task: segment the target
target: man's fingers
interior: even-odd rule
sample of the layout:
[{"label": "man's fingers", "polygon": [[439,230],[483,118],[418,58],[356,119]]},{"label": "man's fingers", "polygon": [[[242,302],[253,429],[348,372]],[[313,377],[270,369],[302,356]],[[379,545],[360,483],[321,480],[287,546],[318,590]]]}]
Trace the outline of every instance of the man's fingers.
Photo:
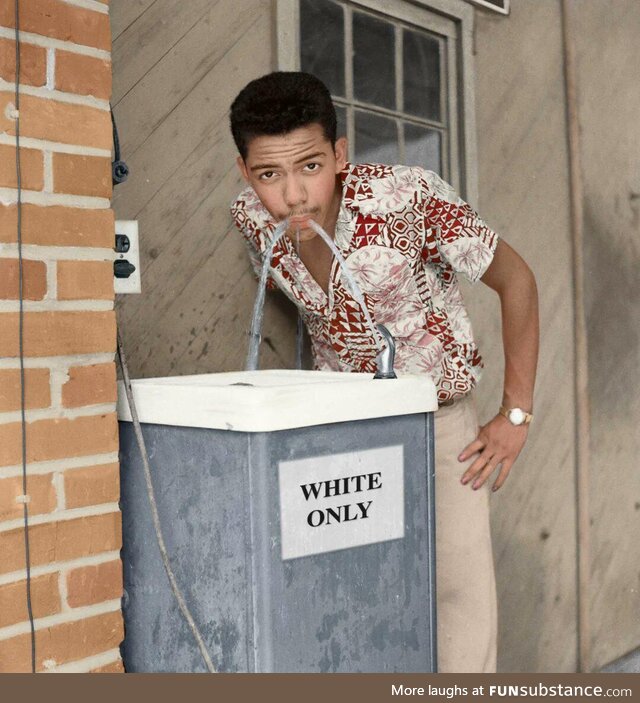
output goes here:
[{"label": "man's fingers", "polygon": [[458,457],[458,459],[460,462],[464,461],[475,453],[483,449],[485,443],[481,439],[477,438],[473,442],[466,446]]},{"label": "man's fingers", "polygon": [[461,477],[461,483],[466,484],[473,480],[473,488],[477,489],[481,487],[499,465],[499,474],[491,490],[497,491],[504,483],[512,466],[520,453],[526,437],[527,427],[523,436],[520,427],[513,427],[500,416],[496,417],[486,425],[477,427],[477,435],[475,440],[466,446],[458,456],[458,461],[462,462],[470,459],[473,461]]},{"label": "man's fingers", "polygon": [[495,454],[488,462],[485,467],[477,477],[473,484],[472,483],[472,488],[475,490],[479,489],[483,484],[490,476],[501,461]]},{"label": "man's fingers", "polygon": [[464,485],[475,476],[479,472],[483,469],[492,458],[493,454],[489,450],[485,450],[471,465],[462,476],[461,480]]},{"label": "man's fingers", "polygon": [[499,473],[498,477],[494,483],[492,487],[492,491],[497,491],[504,483],[514,462],[512,461],[505,461]]}]

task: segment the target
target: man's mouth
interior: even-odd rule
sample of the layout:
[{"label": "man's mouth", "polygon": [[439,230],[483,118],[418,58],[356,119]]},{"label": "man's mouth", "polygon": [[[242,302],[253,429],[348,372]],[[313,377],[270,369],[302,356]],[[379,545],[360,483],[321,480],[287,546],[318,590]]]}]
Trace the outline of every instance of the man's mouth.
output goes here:
[{"label": "man's mouth", "polygon": [[302,224],[308,222],[308,220],[312,218],[313,213],[308,213],[303,215],[298,215],[289,217],[289,223],[294,225],[297,224]]}]

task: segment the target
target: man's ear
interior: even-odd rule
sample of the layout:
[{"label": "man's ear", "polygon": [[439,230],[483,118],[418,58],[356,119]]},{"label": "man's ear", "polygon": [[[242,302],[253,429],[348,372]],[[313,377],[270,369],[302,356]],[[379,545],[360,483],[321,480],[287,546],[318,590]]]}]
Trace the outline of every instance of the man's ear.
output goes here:
[{"label": "man's ear", "polygon": [[337,139],[335,145],[336,170],[337,173],[341,171],[345,168],[347,161],[348,147],[347,138],[343,136]]},{"label": "man's ear", "polygon": [[249,178],[247,168],[242,156],[238,155],[236,162],[239,169],[245,181],[249,184]]}]

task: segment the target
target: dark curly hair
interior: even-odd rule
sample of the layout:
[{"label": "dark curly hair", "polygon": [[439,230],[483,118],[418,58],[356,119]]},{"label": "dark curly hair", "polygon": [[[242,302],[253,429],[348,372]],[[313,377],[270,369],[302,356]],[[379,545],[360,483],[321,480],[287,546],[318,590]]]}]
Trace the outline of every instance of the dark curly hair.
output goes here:
[{"label": "dark curly hair", "polygon": [[249,140],[256,136],[285,134],[295,129],[314,123],[320,123],[326,138],[335,147],[337,128],[336,112],[328,89],[322,81],[310,73],[276,71],[253,80],[244,87],[233,101],[230,112],[230,126],[234,141],[241,156],[246,161]]}]

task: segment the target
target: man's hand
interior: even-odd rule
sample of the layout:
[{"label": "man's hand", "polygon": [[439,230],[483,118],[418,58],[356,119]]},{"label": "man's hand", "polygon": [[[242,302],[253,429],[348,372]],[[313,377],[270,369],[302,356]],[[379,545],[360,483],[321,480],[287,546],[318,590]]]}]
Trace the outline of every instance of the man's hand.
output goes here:
[{"label": "man's hand", "polygon": [[462,476],[461,481],[464,485],[475,477],[472,489],[478,489],[486,481],[498,465],[503,464],[498,476],[491,490],[495,491],[500,488],[506,479],[512,466],[520,453],[527,439],[529,425],[513,426],[505,416],[498,414],[479,430],[478,437],[464,448],[458,459],[461,463],[476,453],[481,452],[478,457]]}]

